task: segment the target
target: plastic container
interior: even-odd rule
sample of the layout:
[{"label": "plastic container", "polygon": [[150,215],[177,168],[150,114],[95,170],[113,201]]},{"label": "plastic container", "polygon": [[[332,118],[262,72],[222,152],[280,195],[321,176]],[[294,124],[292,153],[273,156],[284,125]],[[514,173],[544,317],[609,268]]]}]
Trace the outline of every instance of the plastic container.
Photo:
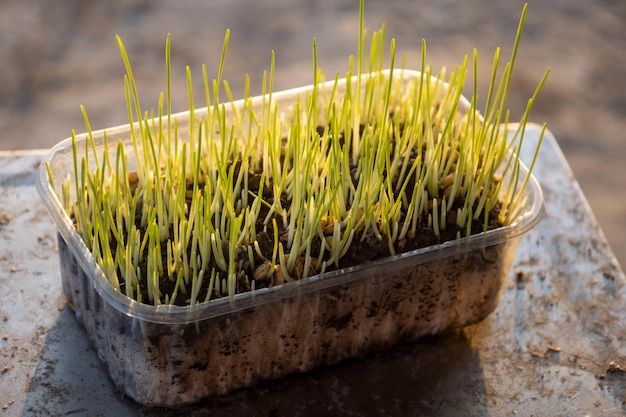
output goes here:
[{"label": "plastic container", "polygon": [[[166,306],[156,307],[139,303],[112,289],[78,234],[50,184],[45,164],[49,164],[56,190],[73,170],[71,139],[67,139],[53,148],[39,168],[37,188],[59,231],[59,252],[64,292],[102,360],[107,364],[113,382],[124,393],[143,405],[177,407],[214,395],[329,364],[456,327],[460,327],[483,320],[496,308],[503,283],[507,277],[520,237],[538,224],[543,212],[543,198],[538,182],[531,177],[526,190],[526,205],[513,224],[477,235],[296,281],[190,307]],[[105,130],[112,145],[120,138],[128,141],[130,125]],[[276,101],[287,103],[311,89],[307,87],[274,94]],[[183,131],[189,113],[175,114]],[[101,148],[103,131],[94,132],[95,143]],[[406,78],[419,77],[419,72],[405,71]],[[78,148],[84,147],[85,135],[79,135]],[[529,174],[522,166],[522,177]]]}]

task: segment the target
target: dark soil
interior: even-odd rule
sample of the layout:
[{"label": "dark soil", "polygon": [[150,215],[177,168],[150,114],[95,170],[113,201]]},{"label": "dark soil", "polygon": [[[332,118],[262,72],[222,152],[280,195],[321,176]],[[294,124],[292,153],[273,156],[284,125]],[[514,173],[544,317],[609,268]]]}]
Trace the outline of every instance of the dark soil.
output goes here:
[{"label": "dark soil", "polygon": [[[340,261],[340,267],[344,268],[359,265],[390,256],[388,241],[384,234],[382,239],[377,238],[371,230],[364,234],[356,235],[347,253]],[[439,238],[435,235],[434,230],[426,225],[427,219],[419,222],[415,236],[395,242],[394,247],[397,254],[442,243],[456,239],[459,231],[463,237],[467,231],[458,227],[450,216],[445,230],[439,230]],[[239,251],[238,276],[236,292],[239,293],[251,290],[251,283],[255,273],[246,250],[242,247]],[[262,231],[257,234],[257,241],[262,253],[267,259],[271,259],[274,245],[274,239],[273,234]],[[283,278],[274,273],[272,277],[265,279],[257,279],[254,285],[256,289],[274,286],[285,282]],[[176,282],[163,275],[160,280],[160,289],[163,294],[173,294]],[[287,242],[287,234],[282,225],[282,221],[277,222],[279,233],[279,240],[285,247]],[[188,295],[179,292],[174,304],[183,306],[188,304]],[[297,263],[295,274],[298,279],[303,275],[304,255],[300,256],[301,261]],[[483,231],[483,221],[474,221],[472,225],[472,235]],[[204,299],[209,285],[208,279],[204,279],[200,292],[199,300]],[[149,300],[145,279],[140,284],[143,300]],[[316,237],[312,245],[312,253],[318,253],[322,241]],[[254,265],[262,265],[265,261],[254,252]],[[488,225],[489,230],[500,226],[492,219]],[[228,259],[229,248],[225,244],[223,248],[224,257]],[[147,266],[145,262],[140,265],[141,271],[147,271]],[[213,259],[209,264],[212,268],[219,270]],[[257,230],[263,230],[264,225],[257,223]],[[211,298],[221,297],[215,290]],[[168,255],[164,252],[162,256],[165,264]],[[315,275],[318,271],[314,269],[307,276]],[[497,218],[497,213],[492,213],[491,219]],[[337,269],[335,264],[326,271]],[[220,271],[223,277],[227,271]],[[455,211],[457,206],[450,211]]]},{"label": "dark soil", "polygon": [[[358,265],[391,256],[386,236],[379,240],[370,229],[366,234],[356,235],[346,255],[340,261],[340,267],[344,268]],[[445,230],[440,230],[438,238],[435,234],[434,230],[426,225],[427,218],[418,225],[415,237],[405,239],[395,242],[394,247],[396,254],[403,253],[457,239],[457,232],[464,236],[467,231],[459,228],[449,217],[448,226]],[[237,293],[251,291],[251,283],[255,272],[246,251],[242,248],[239,252],[240,260],[238,267]],[[274,245],[273,235],[262,231],[257,234],[257,240],[263,254],[267,259],[271,259]],[[256,280],[255,289],[270,287],[285,282],[275,273],[271,278]],[[163,275],[160,280],[160,289],[163,294],[173,294],[176,282]],[[283,227],[281,222],[276,221],[279,227],[279,240],[284,246],[287,242],[287,234]],[[188,295],[179,292],[174,304],[183,306],[188,304]],[[483,221],[474,221],[472,225],[472,235],[483,231]],[[199,299],[204,299],[209,285],[208,279],[204,279],[200,292]],[[298,271],[298,264],[301,269],[304,264],[304,255],[301,255],[295,272],[297,279],[302,276],[303,270]],[[318,253],[321,243],[320,239],[316,237],[312,245],[312,253]],[[148,295],[145,280],[140,283],[143,300],[148,300]],[[254,265],[262,265],[265,261],[254,252]],[[491,219],[488,230],[500,227],[495,221]],[[228,259],[229,248],[226,244],[223,248],[224,257]],[[219,270],[213,259],[209,264],[212,268]],[[142,271],[146,271],[147,267],[145,261],[140,267]],[[257,224],[257,230],[263,230],[264,224]],[[217,298],[221,295],[215,291],[211,298]],[[167,254],[163,253],[163,262],[166,262]],[[313,270],[307,276],[315,275],[317,271]],[[335,264],[326,271],[337,269]],[[493,219],[497,217],[497,212],[489,217]],[[220,271],[224,277],[226,271]]]},{"label": "dark soil", "polygon": [[[256,270],[265,267],[268,272],[275,242],[273,232],[268,233],[263,230],[271,229],[263,223],[270,209],[262,204],[256,227],[257,242],[264,259],[253,250],[254,259],[250,260],[246,245],[238,248],[237,276],[236,293],[251,291],[253,279],[256,289],[269,287],[285,283],[285,278],[278,266],[272,274],[255,274]],[[456,226],[456,210],[463,207],[463,201],[457,198],[450,210],[445,229],[440,228],[438,237],[432,228],[428,226],[428,216],[422,216],[418,223],[415,235],[396,241],[393,246],[396,254],[403,253],[457,239],[457,234],[466,235],[466,230]],[[348,251],[340,260],[340,265],[331,265],[326,271],[359,265],[390,256],[388,238],[381,233],[382,239],[370,229],[365,232],[357,232]],[[264,200],[271,204],[274,200],[271,182],[266,183],[261,193],[259,189],[261,172],[248,172],[248,189],[256,195],[262,195]],[[169,278],[166,271],[161,277],[159,287],[162,294],[174,294],[176,281]],[[279,241],[287,248],[287,232],[281,219],[273,215],[276,220]],[[298,279],[304,275],[305,255],[303,253],[290,275]],[[496,221],[499,209],[496,205],[490,214],[487,231],[501,226]],[[173,304],[183,306],[188,305],[189,293],[179,290]],[[483,215],[481,214],[478,221],[472,221],[471,234],[479,233],[484,231]],[[209,280],[206,273],[197,300],[204,300],[209,288]],[[312,242],[311,252],[316,257],[320,253],[321,240],[317,235]],[[140,289],[143,300],[148,300],[147,280],[145,278],[140,281]],[[223,277],[227,275],[227,271],[222,271],[212,259],[208,267],[208,271],[215,269]],[[313,264],[305,276],[312,276],[318,274],[320,265]],[[147,274],[147,248],[144,260],[139,266],[142,273]],[[290,202],[284,193],[281,197],[281,206],[288,210]],[[229,260],[229,246],[224,242],[223,249],[224,259]],[[163,265],[167,265],[166,245],[163,245],[162,259]],[[141,215],[137,214],[135,222],[138,229],[144,231],[141,225]],[[214,288],[210,298],[218,298],[222,296]],[[187,189],[192,192],[194,186],[193,181],[187,181]],[[233,178],[237,178],[240,166],[236,165]],[[404,223],[404,212],[400,217],[399,229]],[[188,253],[188,259],[192,259],[196,254]],[[120,281],[121,291],[124,292],[124,283]],[[191,207],[191,196],[187,200],[187,205]],[[137,213],[142,213],[140,201]],[[439,196],[443,195],[444,189],[439,189]],[[200,190],[204,189],[204,184],[198,184]],[[332,235],[332,228],[329,228],[328,236]],[[323,128],[318,128],[318,133],[323,133]],[[328,253],[322,260],[329,260]],[[407,191],[407,199],[412,196]],[[407,190],[414,189],[410,185]],[[357,180],[353,178],[356,187]],[[119,270],[118,275],[123,276]]]}]

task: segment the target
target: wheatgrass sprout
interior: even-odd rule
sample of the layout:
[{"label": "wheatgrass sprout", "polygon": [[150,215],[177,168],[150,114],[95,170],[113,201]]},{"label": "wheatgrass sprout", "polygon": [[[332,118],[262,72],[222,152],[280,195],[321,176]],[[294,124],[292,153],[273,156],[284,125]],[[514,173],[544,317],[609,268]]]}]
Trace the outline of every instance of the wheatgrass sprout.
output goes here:
[{"label": "wheatgrass sprout", "polygon": [[524,7],[511,58],[500,75],[500,50],[495,51],[485,108],[479,111],[476,97],[462,98],[467,73],[473,69],[473,88],[477,90],[478,56],[476,52],[451,71],[434,72],[426,63],[426,44],[423,40],[420,73],[407,70],[404,61],[396,68],[396,40],[387,41],[384,25],[367,39],[363,26],[365,5],[361,0],[357,56],[350,58],[345,80],[337,73],[328,83],[317,61],[317,40],[313,40],[312,88],[301,92],[289,102],[274,92],[275,57],[272,52],[269,72],[263,72],[261,97],[251,97],[249,76],[244,79],[244,97],[236,102],[223,73],[229,37],[227,30],[216,77],[211,79],[205,66],[202,71],[206,109],[195,109],[191,69],[186,70],[189,116],[172,115],[170,36],[166,41],[166,95],[160,95],[156,112],[143,112],[129,58],[121,38],[117,38],[126,72],[124,84],[130,127],[128,137],[115,143],[96,143],[86,113],[82,108],[87,134],[84,146],[72,132],[74,174],[61,185],[59,198],[103,272],[115,289],[143,303],[191,305],[305,278],[332,270],[493,229],[513,222],[523,208],[528,176],[522,180],[520,163],[516,156],[522,145],[528,116],[549,72],[541,80],[514,133],[508,130],[510,114],[505,108],[526,11]]}]

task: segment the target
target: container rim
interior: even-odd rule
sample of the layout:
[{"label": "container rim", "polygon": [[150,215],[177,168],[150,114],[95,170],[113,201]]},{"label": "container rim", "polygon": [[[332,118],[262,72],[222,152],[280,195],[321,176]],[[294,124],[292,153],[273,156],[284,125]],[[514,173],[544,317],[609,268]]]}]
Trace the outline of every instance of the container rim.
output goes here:
[{"label": "container rim", "polygon": [[[342,268],[269,288],[260,289],[189,306],[162,305],[156,306],[140,303],[117,291],[111,286],[75,228],[48,179],[47,164],[52,162],[57,156],[71,155],[72,138],[67,138],[53,147],[42,161],[37,171],[36,189],[57,226],[59,234],[65,242],[98,293],[104,301],[123,314],[147,322],[161,324],[186,324],[209,319],[246,310],[261,305],[365,279],[379,272],[389,271],[391,265],[395,268],[412,267],[474,250],[499,244],[522,235],[533,229],[541,220],[545,209],[541,188],[535,177],[529,174],[527,167],[520,160],[520,171],[522,179],[530,175],[525,191],[526,207],[512,224],[440,244],[410,251],[352,267]],[[137,122],[91,132],[93,136],[122,134],[137,126]],[[293,97],[310,90],[312,85],[272,93],[274,99]],[[422,73],[412,70],[400,70],[404,78],[417,78]],[[462,111],[470,108],[470,104],[463,95],[458,105]],[[189,118],[190,111],[171,114],[171,118]],[[85,140],[88,136],[87,132],[76,136],[76,141]],[[208,109],[202,108],[194,110],[194,115],[200,115]],[[253,102],[263,100],[262,95],[252,98]],[[245,100],[237,100],[233,105],[242,105]],[[345,85],[348,79],[344,78],[338,82]],[[382,75],[388,75],[390,71],[384,70]],[[517,125],[510,122],[509,129]],[[323,83],[332,85],[334,80]],[[447,85],[444,81],[436,79],[440,83]],[[367,78],[373,74],[362,74]]]}]

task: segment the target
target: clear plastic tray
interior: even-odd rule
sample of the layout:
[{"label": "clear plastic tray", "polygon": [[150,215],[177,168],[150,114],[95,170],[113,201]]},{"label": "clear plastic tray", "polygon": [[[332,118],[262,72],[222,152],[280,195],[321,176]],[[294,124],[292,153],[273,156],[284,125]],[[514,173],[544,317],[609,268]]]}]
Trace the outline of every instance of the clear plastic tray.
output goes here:
[{"label": "clear plastic tray", "polygon": [[[188,307],[140,304],[111,288],[75,228],[50,184],[45,164],[49,165],[55,187],[60,190],[62,181],[74,175],[71,139],[66,139],[52,149],[39,168],[37,188],[59,231],[59,251],[64,292],[102,360],[107,364],[112,380],[125,394],[145,405],[175,407],[296,372],[304,371],[431,334],[481,321],[496,308],[503,283],[507,277],[520,237],[538,223],[543,213],[543,198],[538,182],[531,176],[525,191],[526,205],[513,224],[495,230],[309,278]],[[130,143],[129,125],[106,129],[108,143],[115,147],[118,138]],[[286,105],[309,91],[311,86],[273,94],[275,100]],[[174,114],[183,132],[189,120],[189,113]],[[104,130],[93,133],[97,146],[103,147]],[[77,137],[78,149],[84,148],[86,133]],[[419,72],[404,71],[405,78],[419,77]],[[196,117],[202,117],[203,110],[195,110]],[[529,173],[522,165],[522,178]]]}]

